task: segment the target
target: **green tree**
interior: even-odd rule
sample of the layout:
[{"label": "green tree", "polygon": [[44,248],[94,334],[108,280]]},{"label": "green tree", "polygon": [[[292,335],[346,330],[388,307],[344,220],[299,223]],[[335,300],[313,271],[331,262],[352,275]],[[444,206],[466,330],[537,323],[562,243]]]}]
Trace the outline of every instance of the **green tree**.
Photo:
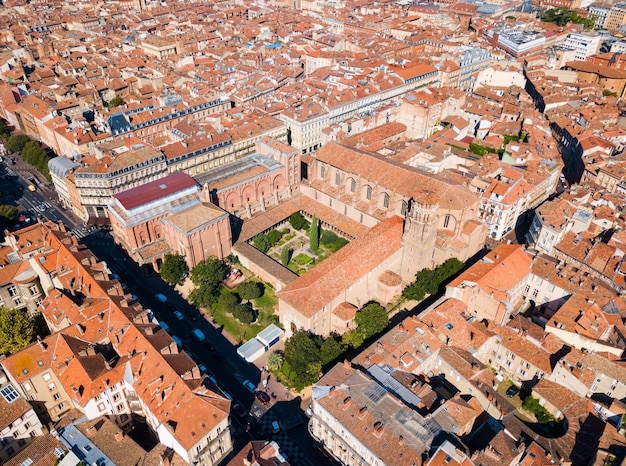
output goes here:
[{"label": "green tree", "polygon": [[283,266],[286,267],[288,266],[291,259],[291,255],[292,251],[286,244],[281,251],[281,261]]},{"label": "green tree", "polygon": [[387,312],[384,307],[377,303],[369,303],[355,314],[355,322],[357,325],[357,331],[363,334],[366,339],[380,332],[386,328],[389,323],[389,317]]},{"label": "green tree", "polygon": [[267,233],[266,237],[271,247],[275,246],[281,239],[283,235],[280,231],[279,231],[275,229]]},{"label": "green tree", "polygon": [[239,297],[237,294],[228,292],[220,295],[218,299],[219,304],[225,311],[229,313],[234,314],[236,308],[240,303]]},{"label": "green tree", "polygon": [[171,284],[182,285],[184,279],[187,275],[189,271],[187,264],[183,256],[178,254],[166,254],[160,269],[160,275],[165,281]]},{"label": "green tree", "polygon": [[214,256],[212,256],[198,263],[191,271],[191,281],[197,286],[204,284],[214,287],[218,287],[225,279],[230,271],[229,266],[223,261]]},{"label": "green tree", "polygon": [[271,248],[271,245],[266,235],[262,233],[258,233],[253,239],[252,241],[255,248],[260,251],[260,252],[265,253]]},{"label": "green tree", "polygon": [[284,361],[284,357],[282,353],[278,351],[274,351],[268,356],[267,363],[269,369],[272,370],[279,370],[282,366]]},{"label": "green tree", "polygon": [[404,288],[402,296],[406,299],[421,301],[428,294],[437,294],[443,283],[456,274],[463,268],[464,263],[455,258],[451,258],[442,264],[435,270],[428,269],[424,269],[416,273],[416,281]]},{"label": "green tree", "polygon": [[310,248],[312,252],[316,252],[319,248],[319,226],[317,218],[315,213],[312,218],[309,232]]},{"label": "green tree", "polygon": [[360,347],[363,343],[365,339],[365,334],[355,330],[344,333],[342,339],[342,346],[350,346],[354,348]]},{"label": "green tree", "polygon": [[26,144],[30,139],[28,136],[21,134],[15,135],[10,136],[6,144],[6,148],[9,153],[17,152],[21,152]]},{"label": "green tree", "polygon": [[0,134],[3,138],[7,138],[10,133],[10,128],[6,120],[2,119],[0,119]]},{"label": "green tree", "polygon": [[212,306],[217,302],[219,294],[217,290],[207,285],[201,284],[192,290],[189,295],[189,299],[196,307],[209,309],[212,313]]},{"label": "green tree", "polygon": [[295,212],[289,217],[289,221],[292,227],[297,230],[303,230],[307,228],[308,226],[308,222],[300,212]]},{"label": "green tree", "polygon": [[326,246],[330,245],[339,239],[339,236],[335,233],[329,230],[324,230],[321,234],[320,239],[320,243]]},{"label": "green tree", "polygon": [[315,382],[319,377],[321,366],[321,362],[320,351],[313,336],[306,331],[300,330],[285,342],[285,361],[291,369],[291,380],[295,388],[299,390]]},{"label": "green tree", "polygon": [[320,353],[321,363],[323,366],[327,364],[337,358],[343,351],[343,349],[339,341],[336,340],[334,336],[331,336],[325,339],[320,346]]},{"label": "green tree", "polygon": [[29,318],[24,311],[16,309],[7,309],[0,306],[0,354],[11,354],[27,346],[35,340],[35,328],[33,320]]},{"label": "green tree", "polygon": [[0,218],[10,221],[11,221],[15,220],[18,214],[18,208],[12,205],[0,205]]},{"label": "green tree", "polygon": [[250,308],[242,304],[238,304],[234,309],[232,313],[234,317],[244,324],[247,325],[251,323],[255,320],[254,313]]},{"label": "green tree", "polygon": [[262,296],[264,291],[263,287],[260,283],[253,281],[247,281],[238,286],[237,290],[242,299],[249,301],[253,299],[256,299]]},{"label": "green tree", "polygon": [[124,104],[125,103],[122,97],[116,95],[116,96],[111,99],[108,104],[108,108],[112,108],[120,106]]},{"label": "green tree", "polygon": [[212,305],[216,303],[218,298],[221,285],[223,281],[227,276],[230,270],[229,266],[223,261],[214,256],[212,256],[198,263],[191,271],[191,279],[195,286],[194,290],[190,293],[189,298],[196,306],[211,309]]}]

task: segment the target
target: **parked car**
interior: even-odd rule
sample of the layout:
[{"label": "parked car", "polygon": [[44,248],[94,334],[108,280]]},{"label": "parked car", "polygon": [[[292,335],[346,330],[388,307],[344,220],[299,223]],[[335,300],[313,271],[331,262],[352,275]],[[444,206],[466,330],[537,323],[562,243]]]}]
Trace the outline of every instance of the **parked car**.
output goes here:
[{"label": "parked car", "polygon": [[233,405],[233,410],[238,417],[243,418],[245,417],[247,413],[246,410],[239,404],[237,403]]},{"label": "parked car", "polygon": [[173,312],[174,316],[179,320],[184,320],[184,315],[179,311],[177,310]]},{"label": "parked car", "polygon": [[513,385],[507,389],[506,394],[509,398],[512,398],[519,393],[519,389],[517,386]]},{"label": "parked car", "polygon": [[279,421],[274,420],[271,424],[272,432],[274,433],[278,433],[280,430],[280,426],[278,422]]},{"label": "parked car", "polygon": [[256,391],[255,396],[258,401],[265,405],[269,403],[270,402],[270,398],[268,394],[262,391]]},{"label": "parked car", "polygon": [[155,297],[158,301],[162,303],[166,303],[167,301],[167,297],[164,295],[160,293],[156,293],[158,294],[155,294]]},{"label": "parked car", "polygon": [[241,383],[243,383],[244,387],[250,391],[251,393],[255,393],[256,391],[256,385],[249,381],[249,380],[245,380]]}]

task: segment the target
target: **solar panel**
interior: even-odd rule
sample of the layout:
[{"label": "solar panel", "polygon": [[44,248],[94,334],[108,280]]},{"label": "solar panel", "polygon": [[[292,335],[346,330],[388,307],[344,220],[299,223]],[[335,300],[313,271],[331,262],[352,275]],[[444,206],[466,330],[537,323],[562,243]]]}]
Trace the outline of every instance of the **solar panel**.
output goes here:
[{"label": "solar panel", "polygon": [[377,383],[373,382],[366,387],[363,392],[373,403],[378,403],[384,396],[387,393],[384,387],[383,387]]}]

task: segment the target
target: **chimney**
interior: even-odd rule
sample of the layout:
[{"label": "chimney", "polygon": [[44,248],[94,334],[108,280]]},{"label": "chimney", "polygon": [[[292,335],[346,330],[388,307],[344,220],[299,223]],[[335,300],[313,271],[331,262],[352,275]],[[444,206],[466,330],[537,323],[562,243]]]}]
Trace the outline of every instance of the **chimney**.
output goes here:
[{"label": "chimney", "polygon": [[343,400],[343,409],[345,410],[350,405],[351,401],[351,397],[349,396]]},{"label": "chimney", "polygon": [[404,445],[404,439],[402,435],[400,435],[398,439],[399,446],[400,445]]},{"label": "chimney", "polygon": [[335,390],[335,386],[331,386],[333,387],[330,387],[328,395],[329,398],[332,398],[334,394]]},{"label": "chimney", "polygon": [[367,413],[368,412],[367,407],[362,407],[359,411],[358,419],[362,420],[366,417]]},{"label": "chimney", "polygon": [[351,367],[351,365],[349,361],[348,360],[344,360],[343,364],[345,365],[343,366],[350,369]]},{"label": "chimney", "polygon": [[42,340],[40,336],[37,336],[37,343],[43,351],[46,351],[47,347],[47,344]]},{"label": "chimney", "polygon": [[376,437],[380,438],[382,435],[384,431],[384,424],[380,421],[376,421],[378,422],[374,423],[374,428],[373,433]]},{"label": "chimney", "polygon": [[95,434],[97,431],[96,427],[95,425],[91,425],[86,431],[87,435],[91,436]]},{"label": "chimney", "polygon": [[115,439],[118,443],[119,442],[124,438],[124,434],[123,431],[119,430],[115,435]]}]

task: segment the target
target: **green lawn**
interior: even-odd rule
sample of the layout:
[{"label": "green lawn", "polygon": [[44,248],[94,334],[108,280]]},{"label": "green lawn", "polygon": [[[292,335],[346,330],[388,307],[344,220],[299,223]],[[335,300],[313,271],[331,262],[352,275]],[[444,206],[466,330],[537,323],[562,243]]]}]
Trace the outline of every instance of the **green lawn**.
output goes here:
[{"label": "green lawn", "polygon": [[[264,295],[257,299],[252,301],[254,307],[258,312],[258,318],[254,323],[247,325],[242,324],[230,314],[225,312],[223,308],[217,304],[214,307],[212,318],[237,341],[245,342],[257,335],[262,330],[271,323],[278,323],[278,317],[274,313],[274,308],[278,302],[274,290],[264,283],[265,289]],[[220,294],[230,293],[226,287],[222,287]]]}]

